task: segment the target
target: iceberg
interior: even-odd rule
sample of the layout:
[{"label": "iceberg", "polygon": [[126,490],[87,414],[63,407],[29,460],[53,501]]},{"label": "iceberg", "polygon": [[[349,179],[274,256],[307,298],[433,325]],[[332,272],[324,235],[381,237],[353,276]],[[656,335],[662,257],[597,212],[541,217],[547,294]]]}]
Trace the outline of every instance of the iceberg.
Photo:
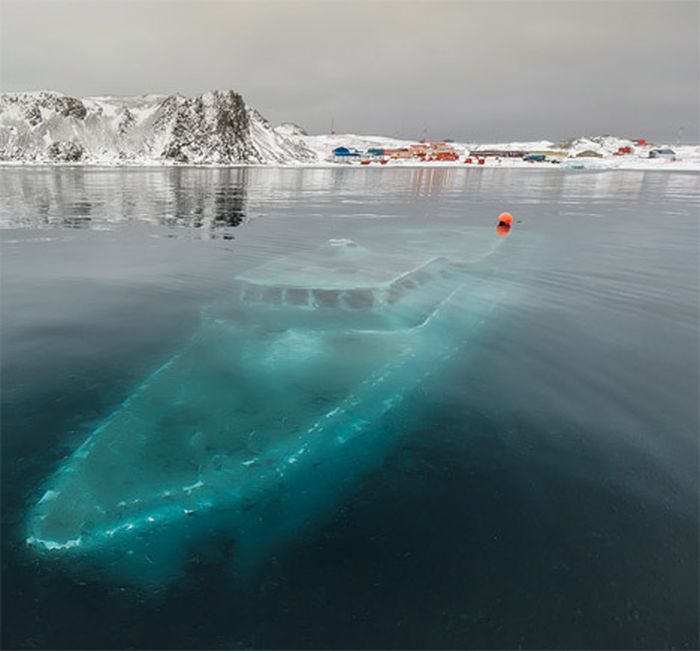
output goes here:
[{"label": "iceberg", "polygon": [[412,228],[395,233],[374,228],[270,261],[237,275],[229,295],[202,310],[201,326],[188,343],[157,368],[110,413],[47,482],[28,518],[27,544],[41,554],[100,563],[139,581],[160,583],[175,575],[195,542],[224,532],[233,541],[235,566],[242,573],[331,509],[379,462],[400,434],[401,424],[390,420],[418,384],[424,382],[468,341],[498,302],[499,290],[485,260],[504,242],[489,229]]}]

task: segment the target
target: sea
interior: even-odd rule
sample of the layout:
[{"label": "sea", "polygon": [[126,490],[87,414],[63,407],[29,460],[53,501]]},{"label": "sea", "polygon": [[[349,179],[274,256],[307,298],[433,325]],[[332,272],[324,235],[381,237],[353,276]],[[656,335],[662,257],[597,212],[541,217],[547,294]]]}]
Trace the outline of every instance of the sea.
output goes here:
[{"label": "sea", "polygon": [[[694,172],[427,168],[150,168],[8,167],[0,168],[2,512],[2,647],[8,649],[377,649],[662,649],[699,648],[699,381],[700,175]],[[238,422],[258,422],[268,437],[251,428],[247,442],[261,440],[255,456],[217,483],[198,465],[208,496],[190,508],[194,487],[169,502],[182,517],[108,536],[90,519],[81,520],[80,544],[70,547],[32,544],[60,487],[77,482],[64,511],[101,508],[100,475],[114,477],[113,498],[126,486],[145,500],[157,487],[147,464],[157,464],[161,483],[183,472],[181,437],[192,434],[192,458],[208,460],[213,448],[201,446],[224,419],[231,429],[217,430],[218,461]],[[301,282],[318,288],[337,285],[376,283],[359,305],[348,295],[331,306],[280,302],[278,288]],[[434,289],[412,266],[438,260],[457,274]],[[281,457],[276,447],[289,430],[308,455]],[[111,456],[89,463],[85,444],[109,443]],[[400,280],[410,306],[398,311],[387,297]],[[251,300],[241,284],[247,277],[266,286]],[[513,215],[510,229],[496,228],[504,210]],[[159,406],[140,406],[155,391]]]}]

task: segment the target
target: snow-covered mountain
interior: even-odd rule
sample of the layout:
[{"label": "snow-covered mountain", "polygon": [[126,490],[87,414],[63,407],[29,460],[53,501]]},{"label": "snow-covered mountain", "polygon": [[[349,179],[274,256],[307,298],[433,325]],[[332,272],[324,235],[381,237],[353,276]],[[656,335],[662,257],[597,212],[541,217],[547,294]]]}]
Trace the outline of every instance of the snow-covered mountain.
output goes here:
[{"label": "snow-covered mountain", "polygon": [[[164,165],[171,164],[230,165],[247,164],[300,165],[336,165],[333,149],[342,146],[363,151],[372,148],[405,148],[416,142],[387,137],[347,134],[310,135],[300,126],[288,121],[274,128],[260,113],[246,104],[241,96],[231,89],[189,97],[178,95],[150,95],[135,97],[102,97],[76,98],[50,91],[0,93],[0,164]],[[472,150],[487,149],[535,151],[557,150],[572,156],[587,150],[599,153],[605,159],[587,163],[599,168],[700,170],[700,147],[691,144],[674,148],[678,155],[672,160],[648,158],[652,145],[640,146],[632,140],[610,136],[599,136],[556,143],[551,141],[496,143],[451,143],[461,160],[428,163],[418,160],[390,160],[389,165],[464,165],[463,158]],[[517,159],[488,160],[502,167],[530,166],[527,162]],[[620,147],[632,147],[635,155],[622,157],[614,155]]]},{"label": "snow-covered mountain", "polygon": [[231,90],[209,92],[195,97],[152,95],[136,97],[93,97],[80,99],[49,91],[0,94],[0,161],[35,163],[78,162],[97,164],[181,163],[200,164],[277,163],[314,162],[318,156],[299,138],[291,138],[289,129],[275,130],[260,113],[246,105],[242,97]]}]

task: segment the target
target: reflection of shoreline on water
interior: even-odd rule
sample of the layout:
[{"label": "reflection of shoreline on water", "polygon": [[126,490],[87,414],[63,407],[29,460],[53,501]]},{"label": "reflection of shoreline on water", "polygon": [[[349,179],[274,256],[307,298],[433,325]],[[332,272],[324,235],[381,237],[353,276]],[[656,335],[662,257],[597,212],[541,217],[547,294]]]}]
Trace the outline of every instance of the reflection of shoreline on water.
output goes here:
[{"label": "reflection of shoreline on water", "polygon": [[444,168],[416,168],[414,172],[412,179],[413,188],[415,196],[431,196],[440,193],[448,184],[451,179],[453,170]]},{"label": "reflection of shoreline on water", "polygon": [[[7,168],[0,177],[0,227],[57,227],[102,229],[133,222],[198,229],[202,237],[232,237],[230,230],[253,218],[281,208],[294,212],[294,206],[304,204],[304,216],[316,215],[308,212],[309,199],[323,215],[337,215],[349,211],[353,217],[395,217],[404,215],[406,201],[420,206],[427,199],[471,195],[479,202],[479,197],[500,194],[505,208],[511,204],[532,205],[554,201],[566,207],[567,214],[596,214],[595,203],[608,200],[636,201],[642,191],[669,192],[679,201],[700,191],[700,175],[685,173],[672,174],[636,171],[600,171],[568,172],[509,169],[456,169],[434,168],[381,169],[273,168],[179,168],[118,169],[54,168]],[[395,209],[374,210],[368,196],[388,204],[395,204]]]},{"label": "reflection of shoreline on water", "polygon": [[246,220],[246,206],[247,170],[240,168],[212,168],[197,170],[178,169],[158,170],[105,170],[89,171],[79,168],[67,168],[23,175],[21,170],[14,171],[3,178],[2,194],[10,203],[7,217],[3,216],[3,221],[11,220],[13,226],[42,227],[94,228],[99,225],[139,222],[188,227],[212,231],[223,231],[238,226]]}]

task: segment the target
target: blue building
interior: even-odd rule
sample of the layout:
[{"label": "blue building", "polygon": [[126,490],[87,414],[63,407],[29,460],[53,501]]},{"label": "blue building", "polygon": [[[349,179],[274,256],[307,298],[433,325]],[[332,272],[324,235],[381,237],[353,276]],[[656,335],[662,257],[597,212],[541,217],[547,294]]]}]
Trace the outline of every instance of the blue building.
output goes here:
[{"label": "blue building", "polygon": [[338,146],[333,151],[333,156],[341,158],[351,158],[360,157],[360,153],[343,146]]}]

